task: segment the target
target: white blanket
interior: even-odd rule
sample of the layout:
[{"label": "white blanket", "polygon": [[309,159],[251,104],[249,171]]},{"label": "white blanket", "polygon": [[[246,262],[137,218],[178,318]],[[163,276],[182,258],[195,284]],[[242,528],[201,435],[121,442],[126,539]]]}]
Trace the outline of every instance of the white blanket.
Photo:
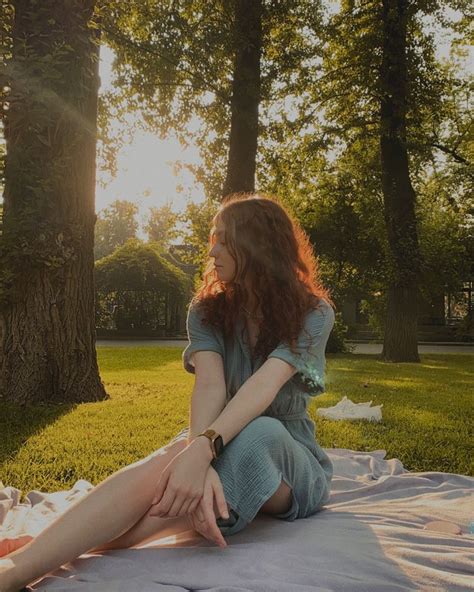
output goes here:
[{"label": "white blanket", "polygon": [[[385,450],[366,453],[340,449],[326,449],[335,466],[331,500],[324,510],[309,518],[289,523],[261,514],[243,531],[227,539],[228,547],[223,550],[191,531],[178,536],[158,539],[139,548],[84,555],[33,585],[32,590],[92,592],[180,592],[188,591],[225,592],[294,592],[339,591],[356,592],[447,591],[452,592],[474,590],[473,563],[474,535],[469,534],[469,524],[474,519],[473,490],[474,479],[466,476],[437,472],[414,473],[406,471],[398,459],[384,460]],[[12,488],[0,489],[0,536],[38,531],[92,486],[85,481],[79,481],[71,491],[48,494],[33,492],[29,494],[30,504],[19,504],[19,491]],[[448,534],[424,528],[432,521],[447,521],[460,527],[460,534]]]}]

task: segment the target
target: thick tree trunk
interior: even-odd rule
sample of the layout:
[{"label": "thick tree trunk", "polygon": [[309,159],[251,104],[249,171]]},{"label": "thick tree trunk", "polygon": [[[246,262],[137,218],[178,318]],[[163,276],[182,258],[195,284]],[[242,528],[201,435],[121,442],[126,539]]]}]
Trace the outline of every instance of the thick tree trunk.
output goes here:
[{"label": "thick tree trunk", "polygon": [[407,86],[406,46],[407,26],[407,0],[383,0],[383,53],[381,71],[381,135],[380,139],[382,174],[382,185],[384,198],[385,216],[390,252],[390,277],[382,358],[388,361],[402,361],[419,362],[417,343],[417,303],[420,260],[415,209],[416,196],[410,180],[408,154],[406,144],[406,108]]},{"label": "thick tree trunk", "polygon": [[262,42],[262,0],[235,0],[235,52],[231,107],[231,125],[228,160],[226,177],[223,189],[223,197],[236,192],[253,192],[255,188],[255,176],[258,133],[258,114],[260,98],[260,65]]},{"label": "thick tree trunk", "polygon": [[0,398],[21,403],[94,401],[107,398],[99,373],[96,358],[93,271],[93,250],[95,215],[95,163],[98,80],[98,33],[90,26],[94,9],[94,0],[41,0],[14,0],[13,56],[7,74],[10,80],[9,108],[5,123],[7,147],[4,222],[2,241],[2,254],[10,282],[3,277],[0,316]]}]

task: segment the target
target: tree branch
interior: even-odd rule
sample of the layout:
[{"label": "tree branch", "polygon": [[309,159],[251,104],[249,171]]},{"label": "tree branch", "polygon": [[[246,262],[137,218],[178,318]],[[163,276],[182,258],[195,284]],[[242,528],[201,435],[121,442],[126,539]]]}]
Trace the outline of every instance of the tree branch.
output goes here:
[{"label": "tree branch", "polygon": [[218,97],[223,100],[226,104],[230,104],[230,97],[223,92],[197,73],[185,68],[178,68],[178,63],[166,55],[160,52],[155,48],[147,44],[137,42],[106,27],[102,29],[113,39],[119,43],[122,43],[130,46],[140,51],[154,55],[176,67],[177,72],[186,74],[190,79],[194,79],[200,82],[202,86],[197,87],[206,90],[210,90]]},{"label": "tree branch", "polygon": [[455,150],[443,145],[436,142],[433,142],[431,145],[436,148],[445,153],[450,155],[457,162],[471,167],[471,163],[465,158],[458,154]]}]

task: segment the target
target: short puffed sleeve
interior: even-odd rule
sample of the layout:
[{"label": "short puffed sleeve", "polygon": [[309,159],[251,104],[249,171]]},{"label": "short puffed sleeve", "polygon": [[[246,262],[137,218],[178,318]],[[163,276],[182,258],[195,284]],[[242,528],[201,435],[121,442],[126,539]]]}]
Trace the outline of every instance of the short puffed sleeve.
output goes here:
[{"label": "short puffed sleeve", "polygon": [[321,300],[317,308],[308,312],[305,318],[303,327],[298,337],[295,347],[296,352],[293,352],[288,343],[281,343],[267,356],[282,359],[296,368],[297,372],[292,378],[297,387],[310,396],[314,396],[324,392],[325,388],[324,374],[325,370],[325,350],[327,342],[335,321],[334,309],[325,300]]},{"label": "short puffed sleeve", "polygon": [[195,374],[195,368],[192,359],[192,354],[198,351],[213,351],[220,354],[224,359],[224,346],[222,337],[217,329],[209,325],[204,324],[203,319],[203,315],[199,305],[192,303],[188,310],[186,325],[187,333],[189,342],[182,355],[184,369],[191,373]]}]

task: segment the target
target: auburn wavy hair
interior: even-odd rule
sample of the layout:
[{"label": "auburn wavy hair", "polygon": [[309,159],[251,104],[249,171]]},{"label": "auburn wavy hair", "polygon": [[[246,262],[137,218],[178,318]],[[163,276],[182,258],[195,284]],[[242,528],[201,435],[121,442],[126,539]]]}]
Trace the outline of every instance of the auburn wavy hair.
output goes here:
[{"label": "auburn wavy hair", "polygon": [[225,335],[234,335],[237,318],[242,314],[242,307],[248,306],[250,289],[263,314],[254,355],[264,358],[281,342],[287,342],[294,352],[295,341],[303,328],[304,318],[308,311],[318,307],[321,297],[334,307],[328,291],[321,283],[318,264],[308,237],[299,224],[274,197],[269,197],[258,194],[233,194],[224,200],[213,220],[209,236],[209,247],[214,246],[216,226],[220,220],[225,226],[227,247],[236,264],[236,272],[232,281],[224,282],[219,280],[211,258],[207,261],[201,284],[197,290],[192,301],[201,307],[204,323],[223,330]]}]

